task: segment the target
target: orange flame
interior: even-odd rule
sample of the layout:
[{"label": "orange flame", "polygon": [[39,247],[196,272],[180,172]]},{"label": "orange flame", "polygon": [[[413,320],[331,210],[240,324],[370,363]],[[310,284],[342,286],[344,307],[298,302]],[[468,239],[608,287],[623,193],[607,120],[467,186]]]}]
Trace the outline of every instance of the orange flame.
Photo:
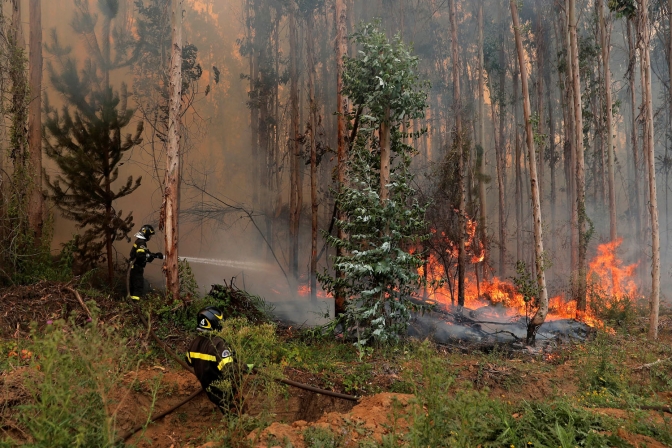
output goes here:
[{"label": "orange flame", "polygon": [[[625,266],[616,255],[616,250],[622,242],[622,238],[598,246],[596,256],[589,264],[587,280],[591,292],[597,293],[607,300],[616,300],[625,295],[632,297],[637,294],[638,289],[633,277],[637,264]],[[512,283],[495,277],[489,280],[479,282],[475,274],[469,273],[465,279],[465,306],[474,309],[487,305],[500,304],[506,309],[507,314],[512,317],[524,315],[531,312],[522,294],[518,292]],[[435,254],[429,254],[426,265],[417,270],[419,274],[428,280],[427,293],[428,298],[447,305],[457,303],[457,280],[447,276],[444,265]],[[576,302],[569,300],[562,294],[549,298],[549,308],[548,321],[571,318],[575,318],[590,326],[604,328],[603,322],[595,316],[593,310],[589,309],[583,313],[579,313],[576,308]],[[472,257],[472,263],[482,261],[486,252],[482,250],[480,257]],[[449,244],[449,248],[455,247]]]}]

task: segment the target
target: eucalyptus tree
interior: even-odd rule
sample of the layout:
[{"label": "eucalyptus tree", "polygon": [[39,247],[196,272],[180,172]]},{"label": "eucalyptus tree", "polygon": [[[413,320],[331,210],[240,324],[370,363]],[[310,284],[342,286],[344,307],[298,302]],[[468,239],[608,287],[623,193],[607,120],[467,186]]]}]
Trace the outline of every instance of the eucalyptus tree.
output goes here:
[{"label": "eucalyptus tree", "polygon": [[533,342],[538,328],[544,323],[548,310],[548,295],[546,287],[541,212],[541,207],[539,183],[537,176],[537,165],[534,141],[534,132],[532,128],[530,98],[528,87],[527,70],[523,48],[516,0],[510,0],[510,5],[521,79],[526,137],[526,143],[528,151],[528,163],[530,174],[535,249],[535,263],[538,295],[536,304],[538,308],[534,316],[528,324],[527,343]]},{"label": "eucalyptus tree", "polygon": [[423,118],[426,107],[426,84],[420,80],[417,69],[418,61],[398,35],[391,41],[378,28],[378,24],[365,24],[352,36],[358,48],[358,57],[344,58],[343,91],[353,105],[353,110],[346,117],[352,123],[359,123],[346,164],[346,178],[337,195],[342,214],[335,224],[348,235],[344,238],[325,235],[329,244],[345,249],[333,259],[335,269],[343,274],[332,276],[325,272],[319,276],[325,288],[333,292],[340,291],[346,299],[344,319],[346,326],[358,328],[358,344],[395,340],[406,329],[411,316],[411,296],[420,284],[417,269],[423,262],[421,255],[411,250],[425,230],[424,209],[415,198],[411,182],[413,178],[409,168],[415,149],[404,142],[403,126],[410,127],[410,120]]}]

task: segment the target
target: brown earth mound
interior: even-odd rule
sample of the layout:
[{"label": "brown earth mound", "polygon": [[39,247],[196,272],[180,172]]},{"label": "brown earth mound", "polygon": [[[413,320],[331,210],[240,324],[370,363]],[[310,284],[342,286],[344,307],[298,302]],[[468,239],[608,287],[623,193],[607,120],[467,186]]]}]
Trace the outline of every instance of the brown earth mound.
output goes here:
[{"label": "brown earth mound", "polygon": [[254,441],[256,447],[263,448],[270,446],[285,446],[288,441],[296,448],[306,448],[303,432],[310,427],[328,430],[341,440],[342,446],[357,446],[359,442],[365,439],[373,439],[380,443],[384,435],[389,434],[394,427],[402,432],[408,428],[408,421],[403,418],[395,418],[394,415],[411,415],[409,400],[414,396],[406,394],[383,393],[363,398],[349,413],[328,412],[315,422],[311,423],[301,420],[296,421],[291,424],[274,423],[259,434],[255,433],[250,434],[249,440]]}]

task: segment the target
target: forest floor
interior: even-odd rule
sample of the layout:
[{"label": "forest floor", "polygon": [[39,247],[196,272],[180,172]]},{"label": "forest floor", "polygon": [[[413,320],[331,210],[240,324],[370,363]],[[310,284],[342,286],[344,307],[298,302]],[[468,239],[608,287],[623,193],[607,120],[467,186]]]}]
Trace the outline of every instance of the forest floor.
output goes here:
[{"label": "forest floor", "polygon": [[[280,324],[276,332],[282,351],[277,363],[286,378],[330,390],[362,397],[358,404],[293,388],[281,388],[275,395],[245,391],[247,402],[240,412],[224,418],[203,394],[126,440],[128,446],[169,448],[230,446],[281,447],[502,446],[581,446],[672,447],[672,413],[660,409],[672,405],[672,314],[667,309],[661,319],[660,339],[653,344],[645,339],[646,319],[633,313],[610,333],[598,331],[593,339],[558,345],[551,351],[527,350],[503,346],[438,345],[427,341],[407,341],[392,347],[360,351],[348,343],[313,336]],[[71,315],[74,325],[84,325],[88,319],[75,297],[59,284],[42,284],[0,291],[0,336],[0,422],[5,435],[0,437],[0,446],[12,446],[34,440],[19,412],[36,399],[29,386],[43,374],[32,367],[40,355],[32,352],[31,342],[50,321]],[[147,421],[149,415],[170,408],[201,387],[193,375],[185,371],[147,337],[146,331],[133,315],[133,309],[107,296],[84,292],[85,299],[95,299],[105,326],[124,333],[126,349],[138,355],[113,385],[107,404],[118,434]],[[181,354],[191,335],[174,311],[172,321],[156,317],[157,334]],[[28,324],[31,320],[38,325],[31,337]]]}]

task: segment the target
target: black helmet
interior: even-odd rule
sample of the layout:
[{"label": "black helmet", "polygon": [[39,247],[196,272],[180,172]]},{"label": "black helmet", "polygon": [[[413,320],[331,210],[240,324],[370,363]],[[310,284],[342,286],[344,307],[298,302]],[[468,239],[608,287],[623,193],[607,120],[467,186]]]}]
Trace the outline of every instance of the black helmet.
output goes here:
[{"label": "black helmet", "polygon": [[222,327],[221,322],[223,318],[223,314],[217,307],[211,306],[203,309],[198,313],[197,318],[197,330],[202,331],[213,331],[220,330]]},{"label": "black helmet", "polygon": [[155,230],[154,230],[153,226],[147,224],[142,226],[140,230],[136,235],[136,237],[141,238],[148,240],[152,237],[151,236],[155,234]]}]

